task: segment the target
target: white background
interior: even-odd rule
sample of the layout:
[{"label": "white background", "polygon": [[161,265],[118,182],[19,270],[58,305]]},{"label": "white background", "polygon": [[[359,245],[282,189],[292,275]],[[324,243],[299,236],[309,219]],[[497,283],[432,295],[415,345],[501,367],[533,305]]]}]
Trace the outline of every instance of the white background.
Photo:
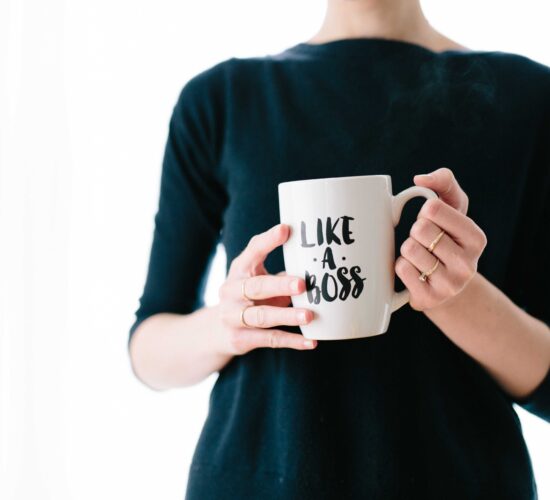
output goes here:
[{"label": "white background", "polygon": [[[206,413],[209,392],[217,374],[191,388],[156,394],[133,377],[126,353],[127,335],[144,281],[158,193],[159,173],[170,113],[182,85],[195,74],[226,57],[271,54],[313,36],[321,23],[325,8],[322,0],[235,1],[156,1],[0,0],[0,425],[0,498],[10,500],[183,499],[189,462]],[[431,23],[453,38],[473,49],[513,51],[550,65],[550,46],[546,1],[432,0],[423,3]],[[550,428],[543,421],[518,409],[532,456],[542,499],[550,499]],[[223,277],[223,256],[218,255],[206,297],[211,304]]]}]

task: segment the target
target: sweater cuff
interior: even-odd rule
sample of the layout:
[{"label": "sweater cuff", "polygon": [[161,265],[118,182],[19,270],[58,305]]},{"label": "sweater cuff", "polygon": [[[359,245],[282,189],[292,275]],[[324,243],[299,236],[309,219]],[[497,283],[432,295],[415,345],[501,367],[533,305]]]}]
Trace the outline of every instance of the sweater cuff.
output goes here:
[{"label": "sweater cuff", "polygon": [[547,372],[545,377],[534,390],[527,396],[523,398],[512,398],[512,402],[518,405],[529,412],[541,418],[547,422],[550,422],[550,368]]}]

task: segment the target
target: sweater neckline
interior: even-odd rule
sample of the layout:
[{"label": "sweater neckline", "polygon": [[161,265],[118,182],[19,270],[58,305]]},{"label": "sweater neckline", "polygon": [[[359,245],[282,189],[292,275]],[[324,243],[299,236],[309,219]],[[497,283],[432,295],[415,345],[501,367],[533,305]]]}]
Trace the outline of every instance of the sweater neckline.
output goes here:
[{"label": "sweater neckline", "polygon": [[436,51],[416,43],[402,40],[379,37],[350,37],[319,43],[300,42],[287,49],[286,52],[292,52],[315,56],[326,56],[339,59],[356,59],[359,57],[363,57],[373,51],[393,52],[408,51],[420,53],[425,55],[440,56],[451,54],[473,54],[479,52],[472,50],[448,49],[441,51]]}]

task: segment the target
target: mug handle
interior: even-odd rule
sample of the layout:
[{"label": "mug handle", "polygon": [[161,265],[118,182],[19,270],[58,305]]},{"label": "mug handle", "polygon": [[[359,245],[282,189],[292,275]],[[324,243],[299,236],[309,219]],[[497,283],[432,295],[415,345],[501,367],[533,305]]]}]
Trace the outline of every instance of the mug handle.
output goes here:
[{"label": "mug handle", "polygon": [[[410,200],[415,197],[423,197],[427,199],[438,198],[438,195],[432,190],[424,187],[412,186],[391,197],[392,217],[393,226],[395,227],[399,223],[404,205]],[[392,299],[391,308],[392,313],[400,308],[408,302],[410,298],[410,291],[406,288],[399,292],[394,292]]]}]

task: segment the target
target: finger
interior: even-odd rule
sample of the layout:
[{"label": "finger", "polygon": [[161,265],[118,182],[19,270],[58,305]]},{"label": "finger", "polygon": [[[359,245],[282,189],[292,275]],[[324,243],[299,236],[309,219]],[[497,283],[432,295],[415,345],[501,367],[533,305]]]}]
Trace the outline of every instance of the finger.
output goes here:
[{"label": "finger", "polygon": [[[292,301],[291,302],[291,297],[287,295],[265,299],[255,300],[256,304],[263,305],[272,305],[278,307],[286,307],[290,305]],[[275,274],[278,276],[283,276],[287,275],[286,271],[282,270]]]},{"label": "finger", "polygon": [[472,219],[450,206],[440,199],[428,199],[423,205],[416,218],[425,217],[433,222],[447,233],[463,248],[467,248],[470,245],[480,246],[485,236],[483,232]]},{"label": "finger", "polygon": [[428,282],[423,282],[419,280],[420,272],[413,264],[400,255],[396,260],[395,267],[395,272],[412,295],[417,296],[421,296],[429,292],[429,286]]},{"label": "finger", "polygon": [[[409,237],[402,243],[400,250],[401,255],[414,266],[420,272],[431,270],[437,263],[438,257],[432,254],[423,246],[413,238]],[[441,260],[435,270],[430,276],[430,279],[437,279],[441,269],[445,267],[445,265]]]},{"label": "finger", "polygon": [[266,231],[255,235],[250,239],[247,245],[240,255],[236,257],[232,263],[240,272],[246,275],[251,275],[250,271],[262,264],[268,254],[276,248],[284,243],[288,238],[290,230],[289,226],[284,224],[278,224]]},{"label": "finger", "polygon": [[253,301],[257,305],[269,305],[277,307],[288,307],[292,302],[290,296],[282,296],[278,297],[275,297]]},{"label": "finger", "polygon": [[414,181],[416,185],[427,187],[435,191],[442,200],[463,214],[467,214],[468,205],[469,201],[467,196],[458,183],[452,171],[448,168],[442,167],[428,174],[420,174],[414,176]]},{"label": "finger", "polygon": [[[441,228],[430,220],[424,217],[419,217],[411,227],[410,233],[410,237],[417,241],[421,245],[429,252],[428,248],[431,244],[441,232]],[[451,265],[462,257],[464,250],[445,232],[435,246],[433,250],[432,254],[439,258],[445,265]]]},{"label": "finger", "polygon": [[293,276],[261,275],[232,281],[233,298],[242,298],[244,295],[252,300],[265,299],[275,297],[297,295],[303,293],[306,288],[305,281],[301,278]]},{"label": "finger", "polygon": [[271,348],[289,348],[302,350],[315,348],[318,344],[317,340],[305,339],[303,335],[276,329],[240,329],[235,331],[233,338],[233,343],[239,352],[247,352],[252,349],[264,347]]},{"label": "finger", "polygon": [[[243,314],[244,321],[249,327],[266,328],[283,325],[294,326],[303,325],[309,323],[313,318],[313,312],[306,309],[290,307],[278,307],[263,305],[254,305],[246,308]],[[240,316],[241,313],[239,309],[238,325],[235,326],[241,325]]]},{"label": "finger", "polygon": [[418,275],[416,279],[421,283],[427,283],[432,291],[432,296],[440,299],[452,296],[459,292],[470,277],[473,271],[467,266],[466,261],[462,259],[458,259],[452,263],[452,266],[448,266],[442,261],[437,262],[437,257],[432,254],[423,246],[413,238],[408,238],[403,244],[401,248],[401,255],[420,272],[426,272],[431,271],[425,282],[420,282]]}]

